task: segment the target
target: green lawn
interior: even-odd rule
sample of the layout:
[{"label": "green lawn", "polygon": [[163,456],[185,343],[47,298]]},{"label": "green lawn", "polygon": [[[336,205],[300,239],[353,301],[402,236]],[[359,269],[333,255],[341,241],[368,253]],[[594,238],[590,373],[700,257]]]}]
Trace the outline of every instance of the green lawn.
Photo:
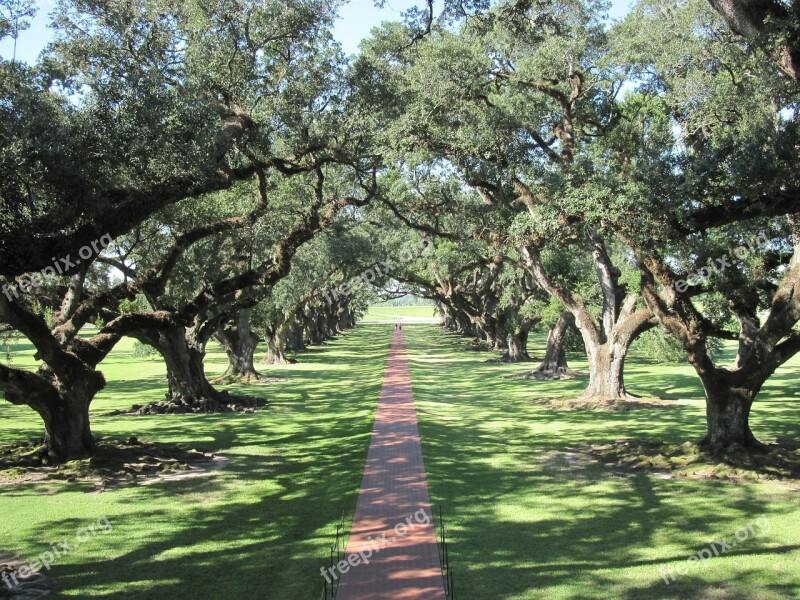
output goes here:
[{"label": "green lawn", "polygon": [[386,305],[374,305],[369,307],[368,311],[362,319],[366,321],[375,320],[389,320],[402,317],[411,318],[415,317],[432,318],[438,316],[434,306],[399,306],[395,307]]},{"label": "green lawn", "polygon": [[[569,465],[559,453],[578,443],[641,437],[675,442],[698,438],[703,429],[702,394],[692,370],[685,366],[656,366],[634,352],[625,376],[632,391],[694,399],[682,408],[611,413],[558,412],[532,403],[533,398],[579,392],[584,381],[540,382],[505,377],[532,367],[489,362],[496,354],[469,350],[462,340],[432,325],[407,325],[406,332],[432,501],[444,505],[458,597],[465,600],[653,598],[763,599],[800,597],[800,508],[795,491],[769,484],[736,484],[718,481],[663,480],[649,475],[620,476],[593,466]],[[262,598],[281,600],[313,600],[319,597],[323,565],[342,509],[351,517],[361,477],[392,325],[363,325],[337,340],[298,356],[298,365],[263,368],[265,373],[290,379],[273,385],[231,388],[271,398],[272,408],[254,415],[103,417],[98,414],[161,398],[164,392],[164,369],[158,360],[133,359],[131,343],[123,343],[102,366],[110,385],[95,401],[95,435],[181,443],[228,457],[231,465],[208,478],[123,488],[90,495],[93,485],[58,483],[0,488],[0,547],[30,559],[106,515],[114,531],[91,540],[56,562],[52,572],[61,583],[57,597],[112,597],[137,599]],[[760,439],[800,438],[800,405],[797,388],[797,360],[770,379],[753,413],[753,427]],[[667,587],[658,572],[662,567],[677,567],[715,538],[728,537],[762,513],[770,520],[770,533],[748,540]],[[41,425],[30,410],[0,403],[0,442],[29,439],[41,432]],[[213,345],[207,362],[210,377],[224,371],[225,357]],[[24,347],[14,364],[32,364],[30,346]],[[572,357],[572,367],[585,370],[585,363]],[[540,336],[531,351],[541,356]]]},{"label": "green lawn", "polygon": [[[619,476],[591,465],[572,465],[558,454],[575,444],[637,437],[677,442],[698,438],[703,431],[704,417],[701,389],[690,367],[658,367],[633,354],[625,379],[632,391],[696,399],[690,406],[665,410],[642,410],[625,413],[559,412],[531,402],[534,398],[580,391],[585,381],[549,382],[507,379],[506,375],[530,369],[531,365],[509,365],[486,361],[492,353],[463,351],[463,342],[443,330],[421,325],[408,325],[406,336],[432,502],[443,504],[458,596],[469,600],[556,599],[715,599],[800,598],[800,509],[797,492],[769,484],[737,484],[719,481],[664,480],[648,474]],[[777,437],[800,438],[800,406],[797,395],[797,360],[767,384],[753,413],[754,431],[764,440]],[[687,558],[723,536],[735,540],[734,532],[762,513],[769,521],[770,533],[752,537],[666,587],[659,569],[682,566]],[[579,360],[572,360],[572,367],[586,368]]]},{"label": "green lawn", "polygon": [[[93,422],[96,436],[123,437],[133,435],[152,441],[185,443],[200,450],[218,453],[230,459],[230,465],[213,477],[115,489],[99,494],[88,494],[93,485],[60,483],[0,488],[0,547],[27,559],[50,549],[50,541],[65,539],[105,515],[110,521],[114,532],[90,540],[57,562],[51,571],[60,581],[60,597],[100,597],[148,599],[254,598],[307,600],[319,597],[322,581],[319,570],[329,556],[329,549],[343,507],[350,516],[354,509],[390,339],[389,327],[365,326],[322,347],[300,355],[299,365],[261,368],[268,375],[288,377],[289,382],[248,388],[246,392],[271,398],[272,408],[254,415],[126,417],[96,417]],[[96,413],[157,399],[166,392],[161,362],[131,358],[132,344],[125,342],[101,365],[110,385],[93,403]],[[18,441],[40,434],[40,423],[31,411],[1,402],[0,407],[0,442]],[[214,346],[207,362],[210,375],[224,371],[224,356]]]}]

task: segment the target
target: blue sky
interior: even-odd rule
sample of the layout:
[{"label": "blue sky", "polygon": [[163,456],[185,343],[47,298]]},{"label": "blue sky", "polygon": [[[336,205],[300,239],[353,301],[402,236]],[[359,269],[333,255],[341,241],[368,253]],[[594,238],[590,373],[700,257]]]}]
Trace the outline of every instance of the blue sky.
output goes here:
[{"label": "blue sky", "polygon": [[[370,34],[371,29],[384,21],[398,20],[403,11],[417,3],[413,0],[389,0],[383,9],[376,8],[373,0],[351,0],[340,9],[340,17],[334,29],[334,35],[341,44],[346,53],[351,54],[357,51],[359,42]],[[49,20],[48,15],[54,5],[53,0],[39,0],[39,12],[28,30],[21,33],[17,45],[17,59],[30,63],[34,62],[49,38],[51,33],[47,26]],[[610,13],[613,18],[619,18],[625,15],[634,0],[613,0]],[[11,58],[13,45],[12,40],[7,39],[0,42],[0,57]]]}]

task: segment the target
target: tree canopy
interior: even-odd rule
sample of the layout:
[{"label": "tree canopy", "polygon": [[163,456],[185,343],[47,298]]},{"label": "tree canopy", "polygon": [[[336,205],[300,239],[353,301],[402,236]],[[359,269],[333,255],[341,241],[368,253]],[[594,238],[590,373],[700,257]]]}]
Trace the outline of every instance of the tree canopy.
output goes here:
[{"label": "tree canopy", "polygon": [[[707,448],[759,447],[747,419],[763,382],[800,350],[800,267],[797,97],[797,18],[795,2],[639,1],[622,22],[609,22],[606,3],[598,0],[447,2],[438,14],[432,2],[374,30],[357,56],[346,60],[330,33],[337,5],[319,0],[247,2],[60,0],[54,13],[55,36],[36,65],[0,61],[0,330],[14,330],[34,344],[40,365],[35,372],[0,363],[0,387],[6,399],[40,413],[54,457],[93,452],[88,406],[105,384],[101,362],[126,335],[154,348],[168,366],[169,393],[157,412],[229,410],[251,405],[217,391],[205,377],[202,358],[211,339],[223,345],[230,362],[225,382],[258,379],[253,357],[261,339],[273,364],[350,328],[380,290],[399,290],[432,300],[447,327],[502,351],[509,362],[533,360],[526,345],[530,331],[548,331],[548,351],[531,378],[572,377],[563,349],[573,340],[586,352],[590,372],[583,398],[626,400],[634,394],[624,384],[625,359],[632,344],[647,332],[680,348],[704,385],[707,403]],[[2,2],[0,36],[16,37],[33,11],[27,2]],[[738,353],[731,366],[716,363],[720,340],[737,341]]]}]

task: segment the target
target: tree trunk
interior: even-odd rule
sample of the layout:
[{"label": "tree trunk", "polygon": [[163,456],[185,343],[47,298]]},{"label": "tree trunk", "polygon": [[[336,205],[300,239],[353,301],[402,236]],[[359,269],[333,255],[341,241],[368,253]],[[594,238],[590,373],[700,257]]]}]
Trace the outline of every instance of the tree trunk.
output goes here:
[{"label": "tree trunk", "polygon": [[304,337],[304,328],[300,321],[295,319],[287,330],[285,347],[288,350],[295,352],[302,352],[307,350]]},{"label": "tree trunk", "polygon": [[507,349],[501,360],[505,362],[515,363],[518,362],[525,362],[531,360],[527,352],[528,332],[526,329],[517,329],[507,334]]},{"label": "tree trunk", "polygon": [[448,306],[437,302],[436,304],[437,308],[441,316],[441,325],[448,330],[453,331],[460,333],[456,320],[452,314]]},{"label": "tree trunk", "polygon": [[479,329],[479,337],[478,341],[484,341],[489,348],[494,349],[500,350],[497,343],[492,333],[483,329]]},{"label": "tree trunk", "polygon": [[205,349],[203,345],[189,339],[191,334],[183,327],[155,331],[139,336],[141,340],[154,346],[159,352],[166,363],[167,371],[168,390],[165,400],[147,405],[139,409],[140,414],[201,413],[226,412],[263,406],[267,403],[263,399],[234,396],[225,391],[216,390],[207,379],[204,368]]},{"label": "tree trunk", "polygon": [[332,310],[327,314],[325,329],[325,339],[330,339],[340,333],[339,328],[339,322],[337,312],[338,311]]},{"label": "tree trunk", "polygon": [[184,329],[164,331],[160,337],[159,350],[167,365],[167,376],[169,388],[167,395],[167,403],[173,405],[173,409],[167,412],[224,412],[229,394],[215,390],[206,377],[204,369],[204,349],[193,346],[188,343]]},{"label": "tree trunk", "polygon": [[756,340],[760,326],[758,318],[755,314],[745,314],[742,312],[734,312],[740,326],[738,341],[738,351],[733,363],[732,370],[738,370],[744,367],[750,355]]},{"label": "tree trunk", "polygon": [[707,434],[701,441],[700,446],[716,453],[728,449],[734,445],[749,449],[757,449],[762,446],[756,439],[749,427],[749,416],[754,396],[751,390],[743,388],[716,389],[710,393],[706,387],[707,425]]},{"label": "tree trunk", "polygon": [[340,310],[339,317],[338,328],[340,332],[346,331],[355,327],[355,319],[353,314],[347,306],[345,306]]},{"label": "tree trunk", "polygon": [[603,400],[629,399],[633,396],[628,394],[625,388],[623,374],[625,358],[628,350],[629,344],[610,341],[603,344],[591,344],[585,339],[590,370],[588,387],[582,394],[582,399]]},{"label": "tree trunk", "polygon": [[539,366],[534,370],[528,373],[523,377],[533,379],[554,380],[577,377],[582,375],[569,368],[566,356],[565,347],[566,335],[569,329],[574,323],[574,318],[569,311],[564,311],[549,332],[545,355]]},{"label": "tree trunk", "polygon": [[654,327],[655,322],[649,309],[633,310],[635,300],[634,296],[629,296],[622,311],[609,333],[600,332],[595,328],[587,311],[572,312],[576,325],[583,339],[589,365],[589,385],[580,398],[603,401],[607,400],[632,399],[638,397],[626,391],[623,374],[626,356],[632,343],[644,332]]},{"label": "tree trunk", "polygon": [[749,415],[754,400],[772,370],[760,374],[758,370],[750,371],[743,369],[733,371],[713,366],[709,358],[700,354],[706,352],[705,345],[690,347],[689,359],[697,371],[704,388],[706,399],[706,409],[707,431],[699,446],[716,454],[723,452],[735,446],[744,449],[760,449],[764,446],[756,439],[749,426]]},{"label": "tree trunk", "polygon": [[254,358],[259,339],[257,335],[252,332],[251,325],[252,309],[245,309],[238,312],[236,324],[227,328],[220,326],[214,336],[226,352],[229,361],[229,365],[226,371],[216,382],[243,382],[258,381],[261,377],[254,367]]},{"label": "tree trunk", "polygon": [[324,317],[321,315],[317,315],[308,323],[308,340],[310,345],[321,345],[325,340],[325,335],[323,331],[323,325]]},{"label": "tree trunk", "polygon": [[565,311],[561,315],[548,334],[546,350],[545,355],[538,369],[539,373],[559,374],[569,371],[566,358],[565,345],[566,335],[569,328],[574,322],[571,312]]},{"label": "tree trunk", "polygon": [[78,458],[92,455],[97,448],[91,432],[89,414],[89,407],[92,397],[86,398],[73,394],[68,398],[63,398],[58,407],[41,413],[45,424],[45,445],[49,453],[54,455],[62,460]]},{"label": "tree trunk", "polygon": [[265,331],[264,337],[267,348],[267,353],[264,362],[267,364],[288,364],[289,362],[285,353],[286,331],[286,323],[280,323],[273,329],[269,331]]},{"label": "tree trunk", "polygon": [[603,308],[599,325],[595,322],[595,318],[582,298],[576,293],[551,278],[544,269],[538,248],[523,248],[530,273],[541,287],[565,306],[572,314],[584,342],[590,369],[589,385],[582,395],[582,399],[605,400],[626,399],[630,397],[626,392],[623,379],[624,361],[630,344],[642,333],[656,324],[650,309],[636,309],[637,295],[629,294],[623,299],[623,288],[619,284],[619,271],[612,263],[602,240],[592,233],[593,258],[597,277],[603,293]]},{"label": "tree trunk", "polygon": [[0,364],[0,381],[5,399],[13,404],[29,406],[39,414],[45,425],[44,448],[52,461],[56,462],[93,455],[97,448],[91,432],[89,410],[90,404],[97,393],[105,387],[105,380],[101,373],[84,365],[62,365],[64,379],[57,378],[48,365],[42,365],[37,372],[15,372]]}]

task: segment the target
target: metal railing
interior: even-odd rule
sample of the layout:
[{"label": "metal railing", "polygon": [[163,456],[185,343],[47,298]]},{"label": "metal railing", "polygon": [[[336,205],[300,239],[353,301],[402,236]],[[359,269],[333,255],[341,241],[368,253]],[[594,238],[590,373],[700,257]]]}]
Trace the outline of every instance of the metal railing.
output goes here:
[{"label": "metal railing", "polygon": [[[434,517],[434,527],[436,535],[441,569],[444,585],[447,600],[456,600],[456,589],[454,581],[454,573],[450,565],[450,555],[443,515],[442,505],[439,504],[438,527]],[[340,521],[336,528],[335,540],[330,549],[330,567],[334,572],[337,564],[343,559],[345,552],[345,512],[343,511]],[[339,587],[338,577],[333,577],[330,583],[326,578],[323,582],[323,587],[320,600],[335,600]]]},{"label": "metal railing", "polygon": [[456,590],[454,582],[454,575],[449,562],[450,555],[447,541],[442,505],[439,503],[439,525],[437,533],[437,538],[440,562],[446,596],[447,600],[456,600]]},{"label": "metal railing", "polygon": [[[335,542],[330,549],[330,567],[332,571],[336,571],[335,567],[343,558],[345,551],[345,546],[344,542],[345,534],[345,513],[343,509],[340,520],[336,528]],[[339,579],[335,575],[330,583],[326,578],[323,582],[323,588],[321,596],[321,600],[335,600],[339,586]]]}]

